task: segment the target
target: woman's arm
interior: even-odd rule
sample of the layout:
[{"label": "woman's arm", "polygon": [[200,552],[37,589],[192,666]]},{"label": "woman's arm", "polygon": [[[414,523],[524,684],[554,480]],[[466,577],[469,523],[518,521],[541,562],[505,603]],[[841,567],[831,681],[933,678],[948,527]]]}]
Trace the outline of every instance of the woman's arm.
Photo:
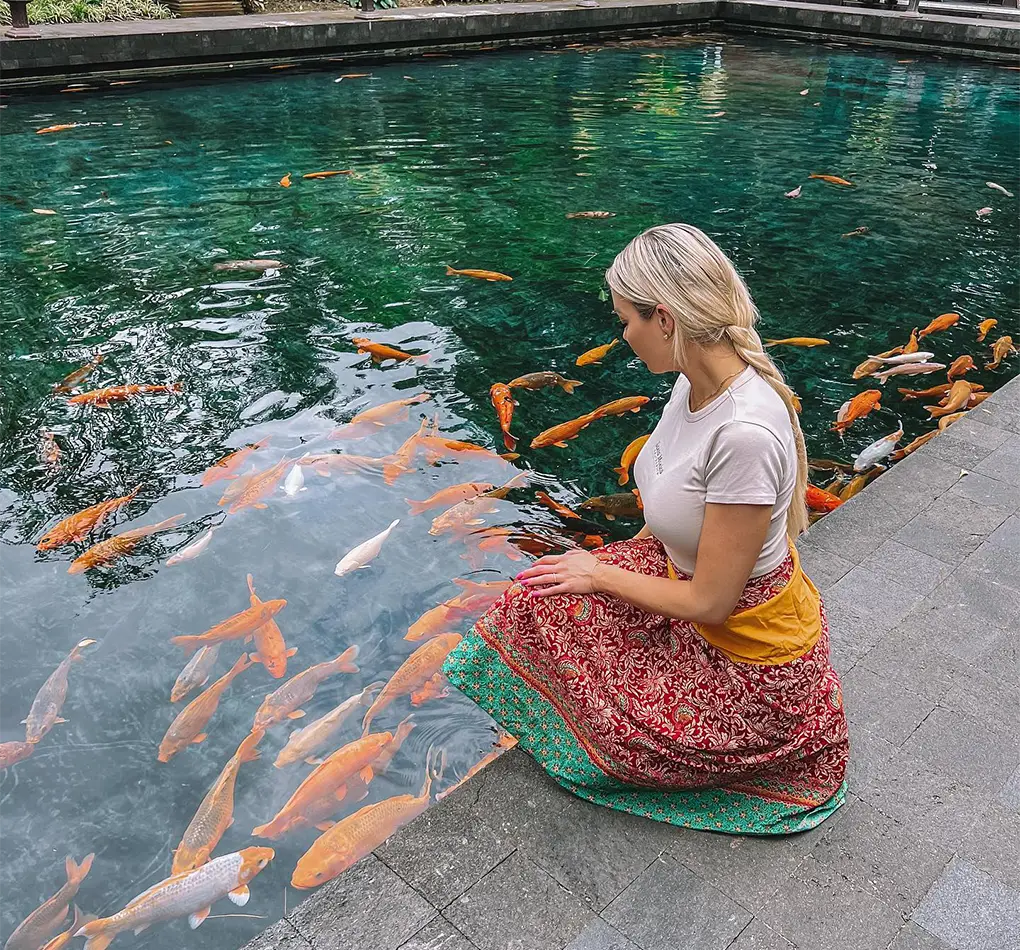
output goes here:
[{"label": "woman's arm", "polygon": [[693,578],[689,581],[647,576],[601,562],[589,552],[572,551],[563,555],[543,558],[517,576],[537,596],[565,593],[605,592],[650,612],[673,618],[712,625],[721,624],[731,615],[762,549],[771,517],[772,505],[707,504]]},{"label": "woman's arm", "polygon": [[638,533],[633,536],[632,540],[637,540],[647,538],[652,536],[652,533],[649,528],[647,524],[645,524]]}]

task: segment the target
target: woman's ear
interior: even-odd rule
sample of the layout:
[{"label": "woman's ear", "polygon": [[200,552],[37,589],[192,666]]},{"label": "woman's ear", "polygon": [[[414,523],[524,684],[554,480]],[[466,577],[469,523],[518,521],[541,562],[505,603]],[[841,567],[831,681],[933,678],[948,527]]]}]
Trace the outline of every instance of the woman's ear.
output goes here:
[{"label": "woman's ear", "polygon": [[673,317],[669,310],[664,306],[660,304],[656,306],[655,313],[660,328],[666,338],[671,337],[675,330],[675,322]]}]

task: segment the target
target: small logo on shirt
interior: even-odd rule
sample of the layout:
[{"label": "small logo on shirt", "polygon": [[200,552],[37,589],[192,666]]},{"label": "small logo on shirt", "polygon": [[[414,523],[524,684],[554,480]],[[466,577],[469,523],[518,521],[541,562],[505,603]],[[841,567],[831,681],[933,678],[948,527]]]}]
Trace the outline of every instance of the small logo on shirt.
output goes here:
[{"label": "small logo on shirt", "polygon": [[664,470],[662,452],[660,443],[657,441],[653,447],[653,454],[654,466],[656,474],[660,476],[663,474]]}]

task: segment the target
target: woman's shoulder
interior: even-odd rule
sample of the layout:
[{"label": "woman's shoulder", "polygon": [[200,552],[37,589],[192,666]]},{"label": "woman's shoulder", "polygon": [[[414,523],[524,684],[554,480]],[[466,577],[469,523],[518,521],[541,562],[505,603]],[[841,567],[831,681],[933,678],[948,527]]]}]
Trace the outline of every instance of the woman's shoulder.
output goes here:
[{"label": "woman's shoulder", "polygon": [[787,436],[792,436],[792,428],[789,412],[783,399],[769,383],[757,373],[753,373],[746,383],[733,393],[732,409],[728,423],[738,429],[750,432],[756,427],[769,431],[782,441],[786,441]]}]

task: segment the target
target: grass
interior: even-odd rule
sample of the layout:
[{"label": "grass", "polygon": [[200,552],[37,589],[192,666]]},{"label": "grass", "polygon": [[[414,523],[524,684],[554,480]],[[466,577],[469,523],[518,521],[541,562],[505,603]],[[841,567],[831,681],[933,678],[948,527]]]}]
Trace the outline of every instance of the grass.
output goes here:
[{"label": "grass", "polygon": [[[107,20],[164,19],[171,17],[171,11],[157,0],[32,0],[27,8],[30,24],[88,22],[99,22]],[[9,24],[11,20],[9,4],[0,0],[0,23]]]}]

